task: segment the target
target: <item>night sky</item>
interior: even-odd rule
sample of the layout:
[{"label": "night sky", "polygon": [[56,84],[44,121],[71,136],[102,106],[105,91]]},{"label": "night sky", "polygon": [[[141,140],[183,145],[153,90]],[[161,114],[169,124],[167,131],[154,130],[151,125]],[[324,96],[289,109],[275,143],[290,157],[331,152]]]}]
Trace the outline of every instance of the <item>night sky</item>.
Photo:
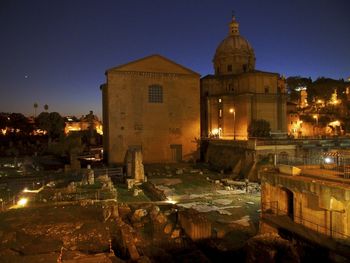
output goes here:
[{"label": "night sky", "polygon": [[33,114],[33,105],[36,101],[39,105],[38,112],[42,111],[44,103],[49,105],[49,111],[56,111],[63,115],[73,115],[80,116],[92,110],[101,117],[101,95],[99,87],[105,80],[104,73],[106,69],[146,56],[157,53],[167,57],[199,73],[203,76],[213,72],[212,61],[216,47],[228,35],[228,25],[233,9],[240,24],[240,32],[253,46],[257,60],[256,69],[277,72],[286,76],[300,75],[315,78],[322,76],[338,79],[350,77],[350,0],[270,0],[266,1],[192,0],[146,0],[142,1],[98,0],[0,0],[0,111],[9,112],[21,112],[27,115]]}]

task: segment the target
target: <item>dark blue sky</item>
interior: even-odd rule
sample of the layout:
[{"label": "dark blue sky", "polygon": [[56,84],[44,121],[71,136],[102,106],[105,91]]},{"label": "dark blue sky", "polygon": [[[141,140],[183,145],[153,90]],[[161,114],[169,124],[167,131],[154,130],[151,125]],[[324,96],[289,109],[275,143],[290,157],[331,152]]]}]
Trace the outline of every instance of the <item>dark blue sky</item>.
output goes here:
[{"label": "dark blue sky", "polygon": [[350,0],[252,0],[248,1],[210,0],[142,0],[96,0],[0,0],[0,111],[33,114],[33,102],[39,103],[40,112],[45,104],[49,104],[49,111],[57,111],[63,115],[72,114],[79,116],[92,110],[101,116],[101,97],[99,86],[105,79],[104,72],[108,68],[155,53],[163,55],[198,72],[203,76],[212,72],[212,59],[216,48],[220,41],[227,36],[231,10],[235,10],[236,17],[240,24],[240,32],[254,47],[257,60],[256,69],[277,72],[286,76],[299,75],[315,78],[323,76],[339,79],[350,77]]}]

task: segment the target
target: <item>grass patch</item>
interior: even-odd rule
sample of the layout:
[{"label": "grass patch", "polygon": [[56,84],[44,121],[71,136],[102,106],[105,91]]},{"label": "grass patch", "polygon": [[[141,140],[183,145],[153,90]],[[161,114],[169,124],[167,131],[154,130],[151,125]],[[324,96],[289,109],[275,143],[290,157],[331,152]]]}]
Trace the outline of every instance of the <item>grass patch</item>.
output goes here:
[{"label": "grass patch", "polygon": [[120,184],[114,186],[117,188],[117,198],[118,202],[126,202],[124,203],[131,202],[146,202],[151,200],[142,192],[137,195],[139,196],[133,196],[133,190],[128,190],[126,186],[127,185],[118,185]]}]

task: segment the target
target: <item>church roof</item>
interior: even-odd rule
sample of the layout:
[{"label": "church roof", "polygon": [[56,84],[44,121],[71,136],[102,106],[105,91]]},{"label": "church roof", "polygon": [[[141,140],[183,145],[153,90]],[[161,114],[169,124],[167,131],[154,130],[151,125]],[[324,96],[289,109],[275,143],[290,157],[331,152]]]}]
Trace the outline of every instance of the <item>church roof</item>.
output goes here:
[{"label": "church roof", "polygon": [[113,71],[131,71],[154,72],[167,73],[184,74],[195,75],[200,76],[200,74],[171,60],[165,57],[158,54],[154,54],[134,61],[111,68],[106,70],[106,74]]},{"label": "church roof", "polygon": [[257,70],[253,70],[251,71],[242,73],[233,75],[234,74],[228,75],[217,75],[209,74],[201,78],[204,79],[225,79],[236,78],[243,75],[252,74],[259,74],[276,75],[280,75],[279,73],[271,72]]}]

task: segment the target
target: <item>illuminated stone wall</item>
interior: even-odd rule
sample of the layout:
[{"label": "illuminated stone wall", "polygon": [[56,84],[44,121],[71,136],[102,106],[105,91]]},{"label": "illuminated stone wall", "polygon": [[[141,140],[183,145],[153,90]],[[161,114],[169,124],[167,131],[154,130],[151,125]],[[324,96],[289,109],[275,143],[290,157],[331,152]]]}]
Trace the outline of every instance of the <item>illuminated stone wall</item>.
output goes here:
[{"label": "illuminated stone wall", "polygon": [[[107,83],[102,86],[103,98],[104,126],[105,142],[104,147],[107,154],[109,163],[122,163],[128,147],[141,147],[144,163],[171,162],[181,159],[190,159],[197,150],[195,139],[199,137],[199,124],[200,120],[199,103],[199,75],[194,72],[158,55],[153,55],[106,71]],[[149,102],[149,88],[152,84],[162,87],[163,97],[161,104]],[[183,151],[176,152],[181,146]]]},{"label": "illuminated stone wall", "polygon": [[[335,238],[344,239],[349,238],[350,234],[350,188],[344,184],[344,186],[331,182],[315,180],[297,179],[291,176],[269,173],[263,173],[262,178],[262,185],[261,200],[263,205],[270,206],[274,208],[278,207],[279,215],[288,214],[288,206],[290,205],[288,199],[292,197],[293,208],[293,212],[291,216],[293,221],[315,231]],[[292,193],[288,198],[288,191]]]}]

